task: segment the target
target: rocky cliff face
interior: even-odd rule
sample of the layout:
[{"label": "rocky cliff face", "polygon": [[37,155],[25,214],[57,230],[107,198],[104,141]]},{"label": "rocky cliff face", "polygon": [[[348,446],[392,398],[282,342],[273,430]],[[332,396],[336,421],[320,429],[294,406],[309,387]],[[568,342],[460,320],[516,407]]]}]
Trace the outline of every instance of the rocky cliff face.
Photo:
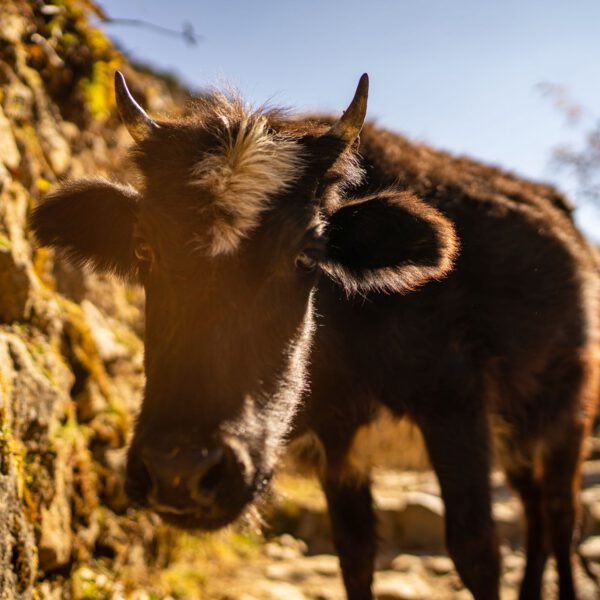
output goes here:
[{"label": "rocky cliff face", "polygon": [[[142,383],[140,328],[140,292],[69,268],[44,249],[34,249],[27,230],[27,217],[32,206],[60,178],[102,173],[118,174],[128,135],[118,124],[113,102],[112,73],[125,61],[100,31],[88,25],[89,14],[97,10],[88,0],[65,0],[52,3],[3,0],[0,14],[0,599],[83,596],[89,581],[79,575],[82,565],[99,556],[115,567],[136,563],[151,564],[156,550],[156,531],[148,515],[126,514],[119,474],[122,465],[125,445]],[[132,72],[128,74],[150,107],[170,95],[164,82]]]}]

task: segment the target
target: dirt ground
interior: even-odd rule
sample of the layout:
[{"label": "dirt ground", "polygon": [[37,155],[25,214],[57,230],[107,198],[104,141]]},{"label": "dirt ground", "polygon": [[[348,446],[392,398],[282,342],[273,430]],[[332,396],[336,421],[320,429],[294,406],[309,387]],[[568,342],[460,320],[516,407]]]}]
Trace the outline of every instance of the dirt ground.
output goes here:
[{"label": "dirt ground", "polygon": [[[330,545],[324,500],[315,482],[286,475],[278,478],[272,518],[271,540],[260,547],[246,560],[221,573],[216,580],[206,582],[204,588],[207,600],[345,600],[337,560]],[[436,479],[431,472],[380,471],[375,476],[375,494],[381,541],[374,587],[377,600],[465,600],[472,597],[463,587],[450,560],[445,554],[443,538],[443,508]],[[524,566],[520,504],[507,488],[501,473],[493,475],[494,513],[502,543],[503,566],[502,595],[503,600],[516,600]],[[590,570],[600,577],[600,458],[595,455],[585,463],[582,495],[583,513],[581,554],[588,563]],[[577,576],[583,600],[600,599],[598,584],[588,577],[583,567],[577,564]],[[551,600],[557,597],[556,574],[551,561],[546,569],[544,598]]]}]

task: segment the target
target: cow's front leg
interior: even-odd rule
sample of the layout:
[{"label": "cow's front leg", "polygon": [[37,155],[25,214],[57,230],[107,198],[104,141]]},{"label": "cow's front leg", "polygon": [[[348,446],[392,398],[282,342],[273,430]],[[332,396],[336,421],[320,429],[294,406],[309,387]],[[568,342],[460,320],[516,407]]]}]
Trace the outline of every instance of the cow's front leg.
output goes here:
[{"label": "cow's front leg", "polygon": [[500,561],[497,537],[491,514],[491,497],[489,479],[490,457],[488,424],[484,414],[475,410],[440,414],[430,415],[426,418],[421,418],[419,423],[423,432],[432,465],[438,477],[445,506],[446,540],[448,551],[464,584],[471,592],[476,600],[499,600]]},{"label": "cow's front leg", "polygon": [[339,557],[344,582],[349,600],[372,600],[371,584],[372,585],[376,547],[376,526],[370,486],[370,481],[349,482],[332,473],[327,473],[322,482],[328,505],[334,544]]}]

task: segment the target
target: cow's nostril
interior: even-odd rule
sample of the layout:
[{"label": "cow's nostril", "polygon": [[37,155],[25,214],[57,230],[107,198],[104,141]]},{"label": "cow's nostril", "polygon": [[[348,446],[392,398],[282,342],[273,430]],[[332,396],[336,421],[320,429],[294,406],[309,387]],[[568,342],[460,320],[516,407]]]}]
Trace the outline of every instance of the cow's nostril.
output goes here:
[{"label": "cow's nostril", "polygon": [[191,493],[196,500],[203,501],[212,500],[219,485],[225,477],[227,469],[227,461],[226,456],[220,448],[220,453],[212,455],[212,460],[204,462],[201,470],[190,483]]},{"label": "cow's nostril", "polygon": [[213,494],[216,488],[222,480],[225,473],[225,461],[222,460],[221,462],[211,467],[208,471],[198,482],[198,490],[202,495]]}]

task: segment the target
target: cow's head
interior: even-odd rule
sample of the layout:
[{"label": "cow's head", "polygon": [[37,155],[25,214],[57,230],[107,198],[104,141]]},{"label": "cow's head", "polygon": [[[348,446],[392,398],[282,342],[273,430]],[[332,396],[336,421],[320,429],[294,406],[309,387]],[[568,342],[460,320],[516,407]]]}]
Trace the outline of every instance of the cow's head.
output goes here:
[{"label": "cow's head", "polygon": [[100,178],[69,181],[49,195],[32,213],[32,227],[40,243],[61,249],[73,261],[139,281],[146,291],[145,395],[128,456],[127,489],[130,497],[182,527],[216,528],[232,521],[267,483],[302,395],[313,328],[312,296],[320,273],[337,281],[343,293],[406,292],[449,271],[456,248],[452,226],[442,215],[410,194],[388,191],[368,198],[345,201],[345,192],[363,176],[355,150],[366,111],[368,80],[363,74],[350,107],[332,127],[288,118],[282,111],[248,110],[240,100],[217,92],[199,100],[192,117],[170,121],[155,121],[135,102],[118,72],[115,87],[121,116],[136,142],[132,154],[138,173],[136,188]]}]

